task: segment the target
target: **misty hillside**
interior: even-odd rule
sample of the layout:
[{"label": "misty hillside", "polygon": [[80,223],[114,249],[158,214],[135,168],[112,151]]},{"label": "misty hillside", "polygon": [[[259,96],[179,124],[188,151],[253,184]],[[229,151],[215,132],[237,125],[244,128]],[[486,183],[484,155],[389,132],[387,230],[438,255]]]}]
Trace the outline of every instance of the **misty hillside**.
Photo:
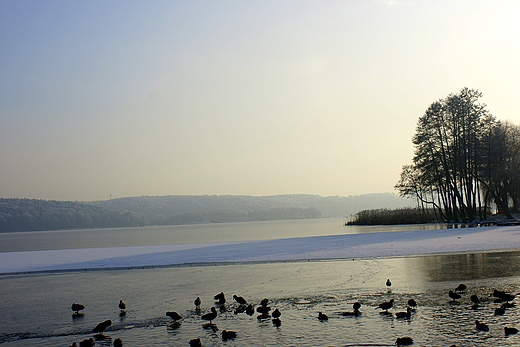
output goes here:
[{"label": "misty hillside", "polygon": [[[296,209],[305,210],[315,215],[311,217],[344,217],[362,210],[381,207],[390,208],[402,207],[411,205],[411,201],[400,197],[392,193],[381,193],[344,197],[335,196],[325,197],[314,195],[300,194],[284,195],[258,196],[222,195],[184,196],[147,196],[120,198],[101,201],[87,202],[92,205],[111,209],[132,211],[150,219],[166,218],[180,214],[191,214],[215,211],[226,211],[244,215],[262,212],[266,214],[279,212],[283,210],[287,212],[292,208],[296,214]],[[266,218],[249,218],[244,220],[284,219],[274,217],[270,218],[266,216]],[[285,219],[300,218],[296,215]],[[315,210],[319,211],[317,215]]]},{"label": "misty hillside", "polygon": [[257,197],[249,196],[208,196],[151,196],[131,197],[89,202],[52,201],[33,199],[8,199],[0,198],[0,232],[54,230],[85,228],[104,228],[155,225],[168,225],[215,222],[233,222],[300,219],[327,217],[341,217],[350,215],[362,210],[376,208],[396,208],[410,205],[410,201],[388,193],[343,197],[323,197],[315,195],[281,195]]}]

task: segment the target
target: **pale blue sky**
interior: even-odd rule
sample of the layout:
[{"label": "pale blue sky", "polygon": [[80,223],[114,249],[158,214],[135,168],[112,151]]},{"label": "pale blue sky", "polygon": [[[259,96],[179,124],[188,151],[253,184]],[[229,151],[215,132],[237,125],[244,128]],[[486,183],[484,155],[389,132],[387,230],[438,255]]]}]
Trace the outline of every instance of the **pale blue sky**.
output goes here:
[{"label": "pale blue sky", "polygon": [[66,200],[95,200],[126,196],[184,194],[235,194],[258,195],[305,193],[328,196],[392,192],[403,164],[410,164],[413,153],[411,141],[417,120],[432,102],[466,86],[482,91],[489,110],[498,118],[520,123],[517,101],[520,94],[520,2],[464,0],[408,1],[295,1],[20,1],[2,0],[0,8],[0,196]]}]

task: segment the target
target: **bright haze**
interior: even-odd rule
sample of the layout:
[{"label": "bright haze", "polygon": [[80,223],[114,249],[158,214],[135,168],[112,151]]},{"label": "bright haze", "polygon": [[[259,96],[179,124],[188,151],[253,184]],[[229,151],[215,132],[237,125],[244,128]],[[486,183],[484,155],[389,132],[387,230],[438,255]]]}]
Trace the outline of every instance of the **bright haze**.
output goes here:
[{"label": "bright haze", "polygon": [[0,8],[0,196],[64,200],[107,200],[110,196],[230,194],[234,195],[315,194],[326,196],[392,192],[403,165],[411,163],[413,148],[411,141],[417,120],[431,103],[465,87],[480,89],[490,112],[499,119],[519,123],[520,67],[520,1],[437,0],[397,1],[356,0],[332,1],[227,1],[54,1],[2,0]]}]

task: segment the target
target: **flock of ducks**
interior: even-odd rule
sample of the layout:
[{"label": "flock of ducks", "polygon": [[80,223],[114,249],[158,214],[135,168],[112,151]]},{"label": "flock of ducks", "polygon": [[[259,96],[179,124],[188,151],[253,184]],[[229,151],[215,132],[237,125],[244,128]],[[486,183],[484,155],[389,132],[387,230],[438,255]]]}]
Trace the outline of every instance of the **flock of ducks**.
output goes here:
[{"label": "flock of ducks", "polygon": [[[234,313],[245,313],[251,317],[255,312],[259,313],[257,319],[262,320],[271,318],[274,326],[278,327],[282,324],[280,318],[282,313],[276,307],[272,312],[267,298],[263,299],[256,308],[241,296],[233,295],[233,299],[239,305]],[[108,339],[103,333],[112,324],[112,320],[105,320],[95,326],[91,333],[96,333],[93,338],[85,339],[78,344],[74,342],[70,347],[90,347],[95,346],[95,341]],[[226,302],[225,294],[221,292],[214,296],[215,306],[211,307],[210,312],[200,315],[201,320],[206,321],[204,327],[211,328],[216,332],[218,330],[213,322],[218,316],[216,307],[220,306],[222,311]],[[495,316],[505,315],[506,309],[516,306],[512,302],[517,295],[495,290],[490,296],[495,297],[495,303],[502,303],[494,312]],[[395,317],[399,319],[410,319],[417,306],[417,302],[413,299],[408,299],[406,311],[396,312]],[[465,293],[467,288],[466,284],[460,284],[453,290],[449,290],[448,295],[452,303],[458,303]],[[376,309],[380,309],[382,314],[393,315],[388,311],[394,307],[394,299],[377,304]],[[361,305],[358,301],[352,305],[353,311],[342,312],[343,316],[357,317],[361,315]],[[414,343],[412,337],[398,337],[394,343],[398,346],[408,346]],[[220,335],[223,341],[237,338],[237,331],[223,330]],[[476,319],[475,324],[476,331],[489,331],[489,326]],[[481,299],[473,293],[470,297],[472,304],[472,309],[478,309]],[[175,321],[180,321],[183,317],[175,311],[168,311],[165,315]],[[85,308],[83,304],[73,303],[70,308],[76,315]],[[203,347],[200,338],[196,338],[189,341],[190,347]],[[518,329],[511,327],[504,327],[505,336],[518,333]],[[123,347],[123,341],[119,337],[113,341],[113,347]],[[324,312],[318,312],[318,321],[327,321],[328,317]],[[200,312],[201,298],[197,297],[194,301],[195,309]],[[123,315],[126,309],[126,305],[121,299],[118,307]],[[385,283],[390,293],[392,284],[389,278]],[[449,347],[457,347],[455,344]]]}]

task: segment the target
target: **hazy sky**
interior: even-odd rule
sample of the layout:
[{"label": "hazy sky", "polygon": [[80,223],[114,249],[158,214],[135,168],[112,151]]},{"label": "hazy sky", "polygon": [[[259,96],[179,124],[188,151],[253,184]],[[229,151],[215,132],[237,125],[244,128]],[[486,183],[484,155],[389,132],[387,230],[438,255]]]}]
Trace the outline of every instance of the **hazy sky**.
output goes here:
[{"label": "hazy sky", "polygon": [[520,1],[437,0],[395,1],[365,0],[223,1],[54,1],[1,0],[0,11],[0,196],[66,200],[102,200],[124,196],[225,194],[264,195],[301,193],[342,196],[393,191],[403,165],[411,163],[413,148],[411,141],[417,121],[431,103],[465,87],[480,89],[491,113],[500,119],[520,123]]}]

